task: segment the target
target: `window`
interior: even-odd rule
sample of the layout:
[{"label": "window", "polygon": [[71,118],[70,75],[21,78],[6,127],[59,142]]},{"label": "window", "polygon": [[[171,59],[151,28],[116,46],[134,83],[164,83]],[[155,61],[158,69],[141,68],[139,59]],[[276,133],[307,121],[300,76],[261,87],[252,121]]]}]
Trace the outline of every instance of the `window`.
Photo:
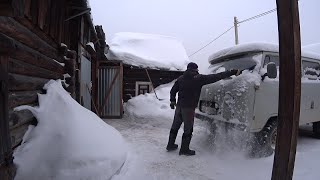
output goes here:
[{"label": "window", "polygon": [[140,95],[141,94],[150,93],[152,89],[152,86],[150,82],[136,82],[136,87],[135,92],[136,96]]},{"label": "window", "polygon": [[273,55],[266,55],[264,62],[264,67],[266,67],[266,65],[272,62],[276,64],[277,67],[279,67],[279,56]]},{"label": "window", "polygon": [[316,62],[309,61],[303,60],[302,63],[302,69],[303,77],[305,77],[309,79],[314,80],[318,79],[320,75],[320,64]]},{"label": "window", "polygon": [[235,69],[246,70],[244,69],[252,70],[254,69],[257,63],[254,59],[252,55],[243,55],[245,56],[240,56],[234,57],[230,59],[221,59],[223,60],[213,62],[209,68],[209,69],[212,73],[216,73],[223,72],[227,70]]}]

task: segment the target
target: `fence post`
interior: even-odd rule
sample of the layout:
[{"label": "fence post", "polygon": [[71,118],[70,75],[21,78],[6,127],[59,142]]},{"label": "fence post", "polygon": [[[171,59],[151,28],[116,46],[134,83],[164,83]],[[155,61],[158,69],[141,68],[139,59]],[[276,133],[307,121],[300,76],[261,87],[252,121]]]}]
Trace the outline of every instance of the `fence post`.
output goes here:
[{"label": "fence post", "polygon": [[277,0],[278,25],[279,37],[280,66],[279,87],[279,108],[277,137],[277,141],[272,174],[272,180],[291,180],[293,175],[294,166],[296,151],[298,130],[300,113],[301,83],[301,49],[300,28],[298,6],[298,0]]}]

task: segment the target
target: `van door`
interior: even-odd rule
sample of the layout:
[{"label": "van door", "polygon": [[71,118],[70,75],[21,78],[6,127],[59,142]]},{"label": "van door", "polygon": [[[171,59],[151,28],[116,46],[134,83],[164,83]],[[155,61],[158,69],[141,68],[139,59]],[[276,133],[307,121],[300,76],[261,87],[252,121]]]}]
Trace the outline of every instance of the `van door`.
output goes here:
[{"label": "van door", "polygon": [[320,72],[320,66],[319,62],[310,60],[303,59],[302,64],[302,69],[301,90],[301,103],[300,120],[300,124],[304,124],[314,122],[320,121],[320,82],[319,78]]},{"label": "van door", "polygon": [[[279,83],[279,74],[278,77],[274,79],[270,79],[266,77],[263,82],[262,80],[260,86],[256,88],[255,98],[254,111],[254,116],[255,118],[251,125],[251,132],[259,132],[265,125],[270,117],[277,116],[278,110],[278,105]],[[264,71],[266,73],[267,64],[271,63],[271,62],[275,63],[279,68],[279,58],[278,54],[268,53],[267,53],[264,58],[263,64],[259,74],[263,75]]]}]

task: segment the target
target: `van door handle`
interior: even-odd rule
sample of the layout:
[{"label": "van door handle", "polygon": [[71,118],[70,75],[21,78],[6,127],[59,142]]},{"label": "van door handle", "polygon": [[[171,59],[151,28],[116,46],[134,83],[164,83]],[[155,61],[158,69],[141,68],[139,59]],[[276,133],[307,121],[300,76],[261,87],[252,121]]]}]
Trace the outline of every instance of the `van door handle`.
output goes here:
[{"label": "van door handle", "polygon": [[312,101],[311,104],[311,109],[314,109],[314,101]]}]

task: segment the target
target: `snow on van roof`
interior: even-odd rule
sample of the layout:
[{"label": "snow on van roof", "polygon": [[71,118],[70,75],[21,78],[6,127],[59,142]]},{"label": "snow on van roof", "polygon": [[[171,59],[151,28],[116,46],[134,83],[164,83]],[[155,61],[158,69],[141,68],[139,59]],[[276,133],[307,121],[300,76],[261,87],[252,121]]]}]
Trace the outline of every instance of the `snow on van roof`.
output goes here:
[{"label": "snow on van roof", "polygon": [[[215,60],[230,56],[231,55],[239,54],[247,52],[262,52],[260,51],[269,52],[279,52],[279,46],[275,44],[267,43],[244,43],[246,44],[242,44],[227,48],[221,50],[215,53],[210,56],[209,57],[208,61],[211,62],[214,60]],[[302,54],[302,56],[305,57],[315,59],[320,59],[320,53],[318,54],[309,52],[305,52],[303,49]]]},{"label": "snow on van roof", "polygon": [[316,44],[312,44],[305,46],[302,47],[302,48],[304,51],[311,52],[315,53],[320,54],[320,43],[314,43]]},{"label": "snow on van roof", "polygon": [[120,60],[125,64],[137,66],[145,68],[158,69],[182,70],[186,68],[186,64],[190,61],[183,45],[180,41],[175,38],[166,36],[150,34],[146,34],[126,32],[122,32],[120,33],[116,33],[110,44],[110,49],[107,58],[111,60]]}]

